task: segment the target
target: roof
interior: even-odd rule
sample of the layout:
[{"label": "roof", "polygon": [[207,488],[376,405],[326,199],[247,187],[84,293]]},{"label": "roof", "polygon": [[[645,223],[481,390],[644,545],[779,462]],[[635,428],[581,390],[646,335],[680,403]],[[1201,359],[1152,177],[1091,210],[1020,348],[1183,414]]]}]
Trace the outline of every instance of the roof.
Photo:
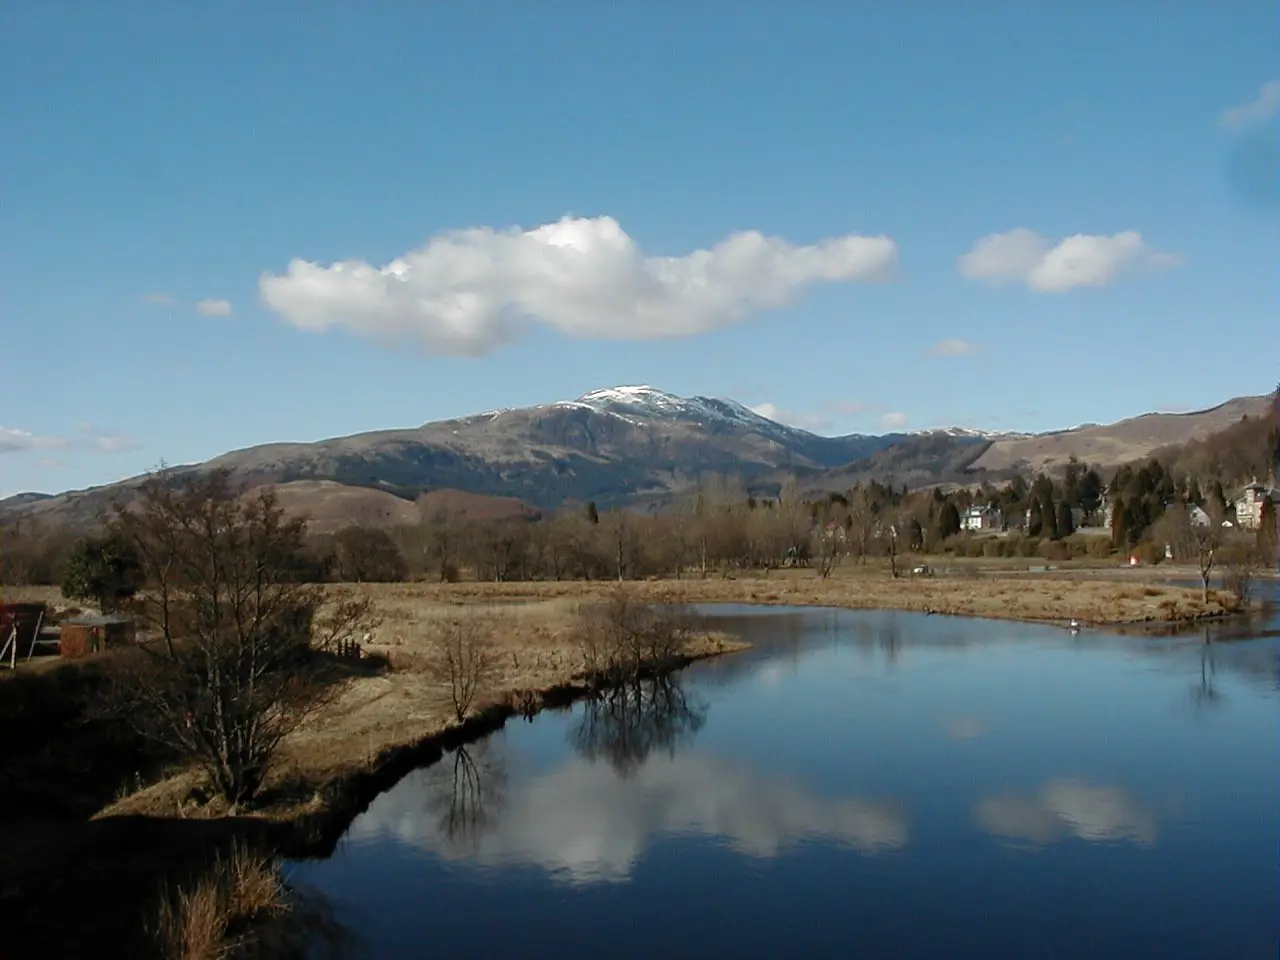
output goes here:
[{"label": "roof", "polygon": [[121,615],[84,615],[65,619],[60,623],[81,626],[95,627],[130,623],[129,618]]}]

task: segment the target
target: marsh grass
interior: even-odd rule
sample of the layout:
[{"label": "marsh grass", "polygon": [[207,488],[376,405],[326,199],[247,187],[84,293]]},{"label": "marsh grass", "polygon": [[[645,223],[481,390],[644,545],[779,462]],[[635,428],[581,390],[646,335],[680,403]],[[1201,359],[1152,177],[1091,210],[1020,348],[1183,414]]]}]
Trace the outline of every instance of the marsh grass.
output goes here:
[{"label": "marsh grass", "polygon": [[273,859],[255,852],[242,842],[235,842],[228,853],[216,856],[209,868],[188,883],[162,892],[155,928],[158,954],[166,960],[224,960],[258,955],[254,927],[287,912],[288,902],[285,885],[278,865]]}]

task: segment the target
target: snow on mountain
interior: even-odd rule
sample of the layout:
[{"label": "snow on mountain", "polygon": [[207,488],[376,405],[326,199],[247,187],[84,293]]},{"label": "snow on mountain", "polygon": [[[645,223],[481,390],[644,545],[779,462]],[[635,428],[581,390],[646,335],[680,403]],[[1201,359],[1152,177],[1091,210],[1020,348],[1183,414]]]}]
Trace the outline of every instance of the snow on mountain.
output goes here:
[{"label": "snow on mountain", "polygon": [[910,431],[910,435],[915,436],[942,435],[959,439],[1027,439],[1031,434],[1006,431],[992,431],[956,426],[942,428],[934,428]]},{"label": "snow on mountain", "polygon": [[633,420],[681,420],[694,422],[711,427],[720,424],[748,429],[775,436],[810,435],[808,431],[784,425],[758,414],[736,401],[700,396],[683,398],[647,385],[635,385],[600,389],[589,392],[573,401],[562,401],[553,405],[561,407],[587,407],[599,413],[610,414]]}]

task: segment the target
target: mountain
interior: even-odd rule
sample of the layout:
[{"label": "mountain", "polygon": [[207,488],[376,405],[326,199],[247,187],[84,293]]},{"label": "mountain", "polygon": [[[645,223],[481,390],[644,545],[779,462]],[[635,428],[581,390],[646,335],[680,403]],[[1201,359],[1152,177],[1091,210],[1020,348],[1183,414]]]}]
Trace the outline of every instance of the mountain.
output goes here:
[{"label": "mountain", "polygon": [[[478,516],[521,513],[593,500],[602,508],[620,505],[659,507],[693,486],[704,472],[734,474],[763,491],[796,474],[808,490],[842,490],[866,478],[912,486],[1004,480],[1013,474],[1062,469],[1070,456],[1106,468],[1225,429],[1246,416],[1271,416],[1270,397],[1243,397],[1194,414],[1146,414],[1107,426],[1091,425],[1038,435],[983,432],[957,427],[910,433],[826,437],[770,420],[734,401],[700,396],[681,398],[646,385],[596,390],[574,400],[502,410],[405,429],[377,431],[310,443],[273,443],[230,452],[205,463],[168,469],[171,477],[223,466],[249,485],[273,484],[290,512],[308,512],[327,530],[349,521],[390,526],[419,515],[411,502],[423,493]],[[140,476],[105,487],[57,495],[21,494],[0,502],[0,521],[29,518],[80,526],[94,523],[111,499],[140,485]]]},{"label": "mountain", "polygon": [[992,441],[980,435],[955,434],[939,430],[912,436],[869,456],[840,467],[800,475],[802,490],[808,494],[847,491],[858,484],[872,480],[897,487],[905,485],[911,488],[950,483],[970,483],[983,478],[994,482],[1011,478],[1015,471],[1000,472],[982,471],[975,477],[973,465],[991,445]]},{"label": "mountain", "polygon": [[[408,500],[425,491],[447,489],[520,500],[537,508],[554,508],[567,501],[596,501],[601,508],[674,494],[691,487],[704,472],[738,474],[746,483],[780,471],[821,470],[857,460],[904,440],[905,435],[825,437],[772,421],[733,401],[700,396],[679,398],[646,385],[596,390],[577,399],[524,408],[502,410],[400,430],[377,431],[312,443],[274,443],[231,452],[202,464],[171,468],[170,475],[223,467],[248,484],[278,484],[290,497],[334,501],[338,492],[331,487],[293,487],[300,482],[368,488]],[[91,522],[113,495],[127,492],[142,480],[133,478],[111,486],[62,495],[0,512],[0,517],[35,516],[81,524]],[[384,501],[377,507],[366,496],[360,501],[373,516],[394,515],[398,509]]]},{"label": "mountain", "polygon": [[491,495],[514,497],[547,509],[568,500],[594,500],[602,507],[689,487],[705,471],[740,474],[746,482],[781,469],[830,467],[860,458],[897,442],[903,435],[824,437],[771,421],[734,402],[706,397],[680,398],[645,385],[594,391],[574,400],[524,408],[499,410],[464,418],[426,424],[416,429],[373,432],[309,444],[271,444],[225,454],[202,466],[225,467],[253,483],[324,479],[357,486],[372,486],[408,497],[426,489],[445,487]]},{"label": "mountain", "polygon": [[1013,469],[1029,473],[1064,468],[1070,457],[1102,467],[1113,467],[1145,457],[1160,448],[1200,439],[1228,428],[1244,417],[1270,417],[1273,413],[1273,399],[1269,396],[1249,396],[1236,398],[1206,410],[1184,413],[1150,413],[1106,425],[1088,424],[1072,429],[1022,437],[997,438],[972,464],[974,470],[1003,471]]}]

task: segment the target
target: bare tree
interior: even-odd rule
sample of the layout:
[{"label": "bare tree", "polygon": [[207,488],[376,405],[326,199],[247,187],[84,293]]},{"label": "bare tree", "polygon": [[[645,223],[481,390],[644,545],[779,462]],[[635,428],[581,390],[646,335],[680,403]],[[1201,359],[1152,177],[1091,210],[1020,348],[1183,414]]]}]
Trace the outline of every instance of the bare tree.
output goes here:
[{"label": "bare tree", "polygon": [[451,618],[439,625],[436,640],[436,647],[431,662],[431,676],[449,685],[451,701],[458,721],[463,721],[475,702],[478,695],[492,679],[496,668],[496,652],[492,635],[492,625],[485,619],[474,615]]},{"label": "bare tree", "polygon": [[579,648],[582,655],[585,675],[599,686],[614,685],[654,671],[660,671],[676,664],[687,648],[693,633],[693,618],[682,608],[667,606],[652,606],[639,601],[627,588],[618,588],[607,600],[583,611],[579,631]]},{"label": "bare tree", "polygon": [[864,564],[875,538],[876,518],[868,492],[861,486],[851,492],[849,503],[849,528],[850,547],[857,557],[860,563]]},{"label": "bare tree", "polygon": [[1227,543],[1222,552],[1222,564],[1224,572],[1224,586],[1242,608],[1248,606],[1252,598],[1253,588],[1258,574],[1267,564],[1264,552],[1256,543],[1244,538],[1239,538]]},{"label": "bare tree", "polygon": [[834,568],[845,551],[846,545],[847,531],[841,520],[840,511],[831,503],[820,504],[815,513],[815,523],[813,532],[814,548],[813,553],[817,559],[819,576],[824,579],[829,578]]},{"label": "bare tree", "polygon": [[1219,559],[1219,552],[1223,544],[1223,528],[1220,521],[1208,515],[1196,516],[1185,506],[1177,505],[1168,509],[1162,520],[1168,520],[1167,529],[1174,555],[1179,561],[1193,563],[1196,567],[1202,583],[1202,598],[1207,604],[1209,597],[1209,589],[1212,573]]},{"label": "bare tree", "polygon": [[901,534],[898,528],[899,523],[887,520],[878,528],[877,538],[890,562],[891,575],[895,580],[901,575],[898,568],[899,540]]},{"label": "bare tree", "polygon": [[304,523],[286,520],[272,492],[265,488],[248,496],[234,487],[226,470],[173,483],[157,477],[146,482],[134,507],[116,507],[112,530],[133,545],[147,585],[129,607],[158,634],[159,644],[142,643],[145,654],[136,664],[116,670],[110,706],[140,733],[200,765],[216,789],[232,806],[250,801],[256,795],[281,741],[336,690],[335,675],[316,647],[335,643],[369,629],[374,621],[371,604],[355,598],[329,605],[321,588],[302,583]]}]

